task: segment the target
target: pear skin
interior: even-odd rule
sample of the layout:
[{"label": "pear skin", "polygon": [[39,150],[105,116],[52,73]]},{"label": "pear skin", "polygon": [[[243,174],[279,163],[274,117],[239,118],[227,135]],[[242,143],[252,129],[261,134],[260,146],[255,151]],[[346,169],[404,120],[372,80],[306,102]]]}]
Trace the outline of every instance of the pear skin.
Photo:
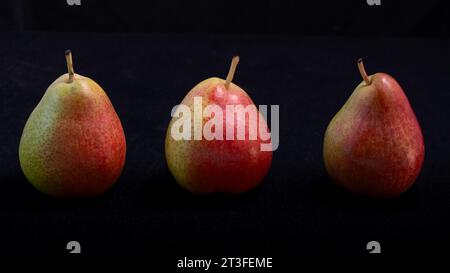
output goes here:
[{"label": "pear skin", "polygon": [[[244,140],[225,140],[225,128],[223,132],[223,140],[205,140],[176,140],[171,137],[171,129],[175,119],[173,118],[168,127],[165,143],[165,153],[168,166],[176,181],[187,190],[194,193],[210,193],[214,192],[235,193],[240,193],[248,191],[256,187],[263,179],[270,168],[272,157],[272,151],[261,151],[260,143],[271,143],[260,139],[252,140],[248,138]],[[180,104],[189,106],[192,112],[195,97],[202,97],[203,109],[208,105],[214,104],[220,107],[224,113],[223,118],[224,127],[226,127],[226,105],[240,105],[244,106],[255,105],[246,92],[238,86],[232,83],[230,75],[234,74],[233,64],[226,80],[214,77],[204,80],[192,88]],[[199,122],[204,124],[210,119],[201,117],[200,120],[194,120],[194,114],[191,113],[191,123]],[[258,118],[263,120],[264,130],[268,130],[266,122],[258,110]],[[246,126],[247,133],[250,125],[247,121]]]},{"label": "pear skin", "polygon": [[26,177],[33,186],[41,192],[54,197],[86,197],[99,195],[111,187],[121,174],[125,162],[126,144],[124,132],[119,118],[113,106],[105,92],[96,82],[89,78],[73,73],[73,67],[69,73],[62,75],[49,86],[43,97],[31,114],[27,121],[20,141],[19,152],[20,165]]},{"label": "pear skin", "polygon": [[419,123],[406,95],[401,87],[394,78],[384,73],[377,73],[369,77],[366,73],[361,58],[358,64],[364,80],[358,85],[342,108],[334,117],[329,124],[325,134],[323,148],[323,156],[326,170],[334,182],[356,194],[374,197],[392,197],[397,196],[406,191],[414,183],[422,168],[424,157],[424,142],[422,133]]}]

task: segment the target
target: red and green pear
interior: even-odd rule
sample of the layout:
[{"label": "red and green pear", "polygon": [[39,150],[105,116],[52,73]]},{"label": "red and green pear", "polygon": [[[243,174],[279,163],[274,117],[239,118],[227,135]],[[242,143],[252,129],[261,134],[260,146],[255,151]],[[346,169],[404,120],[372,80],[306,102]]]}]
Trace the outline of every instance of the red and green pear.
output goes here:
[{"label": "red and green pear", "polygon": [[323,152],[324,161],[327,172],[336,184],[356,194],[373,197],[395,197],[408,190],[417,178],[421,170],[424,159],[424,141],[420,125],[407,97],[398,82],[392,77],[384,73],[377,73],[368,77],[365,70],[361,59],[358,59],[358,65],[363,81],[358,85],[342,108],[334,117],[329,124],[324,137]]},{"label": "red and green pear", "polygon": [[[210,193],[214,192],[233,193],[242,193],[254,189],[263,179],[271,166],[272,150],[264,151],[260,148],[263,143],[271,145],[270,139],[264,141],[259,137],[253,140],[248,138],[248,132],[258,125],[249,122],[249,118],[245,119],[246,136],[244,140],[235,139],[230,141],[226,139],[226,127],[233,127],[236,133],[238,122],[231,123],[226,119],[227,106],[240,105],[244,107],[255,104],[242,88],[231,82],[239,59],[234,56],[227,78],[223,79],[215,77],[204,80],[191,89],[182,101],[180,105],[188,106],[191,110],[191,124],[200,123],[203,127],[212,117],[195,117],[194,110],[194,98],[202,98],[203,109],[209,105],[216,105],[223,111],[223,133],[222,140],[217,139],[209,140],[203,138],[199,140],[176,140],[171,136],[172,126],[177,118],[173,117],[168,127],[165,143],[165,154],[169,169],[177,182],[185,189],[194,193]],[[268,132],[267,122],[258,110],[258,120],[262,129]]]},{"label": "red and green pear", "polygon": [[125,162],[126,144],[124,132],[119,118],[111,102],[105,92],[96,82],[89,78],[74,73],[71,52],[66,50],[66,57],[69,73],[62,75],[51,84],[27,121],[20,141],[19,152],[20,165],[26,177],[33,186],[41,192],[51,196],[60,198],[87,197],[99,195],[111,187],[121,174]]}]

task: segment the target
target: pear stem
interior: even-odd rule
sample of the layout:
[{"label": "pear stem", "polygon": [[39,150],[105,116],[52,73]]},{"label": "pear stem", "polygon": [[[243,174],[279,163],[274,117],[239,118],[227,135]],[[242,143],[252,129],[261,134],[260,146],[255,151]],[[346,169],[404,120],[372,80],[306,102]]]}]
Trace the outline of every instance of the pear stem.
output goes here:
[{"label": "pear stem", "polygon": [[65,53],[65,55],[67,66],[69,77],[68,81],[66,82],[70,83],[73,82],[75,72],[74,74],[74,71],[72,57],[71,50],[66,50]]},{"label": "pear stem", "polygon": [[225,87],[227,90],[229,87],[230,83],[231,83],[235,73],[237,65],[239,61],[239,56],[234,56],[232,59],[232,60],[228,74],[226,78]]},{"label": "pear stem", "polygon": [[362,58],[359,58],[357,62],[358,68],[361,75],[364,81],[368,86],[369,84],[370,86],[371,82],[366,72],[364,67],[363,60]]}]

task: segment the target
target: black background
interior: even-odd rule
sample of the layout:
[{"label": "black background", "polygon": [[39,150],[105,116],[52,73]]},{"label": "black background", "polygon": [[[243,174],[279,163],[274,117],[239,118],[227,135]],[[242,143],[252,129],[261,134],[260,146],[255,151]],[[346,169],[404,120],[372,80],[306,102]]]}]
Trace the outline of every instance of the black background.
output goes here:
[{"label": "black background", "polygon": [[191,1],[175,0],[152,0],[148,1],[126,0],[91,1],[81,0],[81,6],[68,6],[65,0],[34,1],[30,0],[4,0],[0,9],[0,30],[15,31],[43,31],[122,32],[154,32],[187,33],[280,35],[349,36],[419,36],[423,37],[436,36],[448,36],[450,31],[450,2],[443,0],[417,1],[402,0],[396,1],[381,0],[381,6],[369,6],[365,0],[333,1],[329,0],[315,1],[280,0],[242,1],[237,0],[219,1],[195,0]]},{"label": "black background", "polygon": [[[145,5],[132,1],[82,1],[82,7],[69,7],[62,1],[6,1],[0,12],[0,65],[1,119],[0,150],[1,159],[0,174],[1,252],[5,254],[66,254],[65,245],[69,240],[79,240],[84,254],[143,255],[168,267],[174,267],[178,256],[274,256],[279,266],[294,263],[304,255],[367,255],[366,242],[376,240],[382,244],[383,255],[446,253],[445,245],[450,241],[449,127],[448,116],[450,61],[448,33],[448,4],[443,1],[425,1],[417,3],[409,1],[383,2],[380,7],[370,7],[363,1],[327,1],[299,3],[294,1],[214,2],[151,1]],[[172,109],[197,82],[212,76],[225,77],[231,57],[237,53],[242,57],[234,81],[246,90],[257,104],[280,104],[280,147],[274,154],[272,169],[262,184],[254,191],[238,196],[219,195],[197,196],[182,190],[171,177],[164,160],[164,137]],[[128,145],[127,161],[122,177],[110,191],[97,199],[72,201],[54,200],[39,193],[27,182],[20,169],[17,152],[21,133],[27,118],[49,84],[65,71],[64,51],[72,48],[76,72],[94,78],[108,93],[123,123]],[[426,156],[423,170],[413,188],[398,198],[383,200],[361,199],[333,186],[324,169],[322,159],[322,139],[328,122],[361,80],[356,65],[357,57],[364,57],[368,73],[383,71],[395,77],[404,88],[422,126],[426,145]]]}]

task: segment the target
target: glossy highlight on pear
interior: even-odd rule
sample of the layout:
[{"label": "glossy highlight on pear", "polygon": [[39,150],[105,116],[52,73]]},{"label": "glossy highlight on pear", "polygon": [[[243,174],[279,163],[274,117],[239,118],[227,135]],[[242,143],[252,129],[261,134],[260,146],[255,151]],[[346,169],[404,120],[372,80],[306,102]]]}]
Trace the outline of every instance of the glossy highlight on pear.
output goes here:
[{"label": "glossy highlight on pear", "polygon": [[98,195],[104,192],[113,185],[121,174],[125,162],[126,146],[125,135],[119,118],[112,104],[103,89],[94,80],[74,73],[71,51],[67,50],[66,57],[68,72],[57,79],[50,85],[39,103],[28,118],[21,137],[19,149],[19,158],[21,167],[26,177],[33,186],[41,192],[54,197],[63,198],[88,197]]},{"label": "glossy highlight on pear", "polygon": [[342,108],[333,118],[329,124],[325,134],[323,146],[323,156],[326,170],[336,184],[356,194],[373,197],[395,197],[406,191],[411,187],[421,171],[424,158],[424,142],[422,133],[419,123],[406,95],[401,87],[393,77],[384,73],[377,73],[368,77],[363,64],[362,59],[358,59],[358,65],[363,81],[358,85]]}]

